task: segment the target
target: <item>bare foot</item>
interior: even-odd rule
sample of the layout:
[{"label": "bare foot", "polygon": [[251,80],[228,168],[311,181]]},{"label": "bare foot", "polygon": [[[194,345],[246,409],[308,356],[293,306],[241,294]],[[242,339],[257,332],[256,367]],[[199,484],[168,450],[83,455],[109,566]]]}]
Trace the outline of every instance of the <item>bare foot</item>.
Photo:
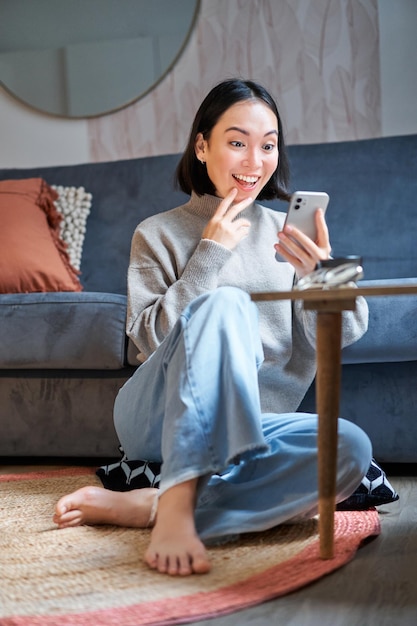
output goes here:
[{"label": "bare foot", "polygon": [[194,522],[194,498],[196,481],[187,481],[171,488],[162,494],[159,500],[156,522],[152,532],[150,544],[145,554],[145,560],[149,567],[163,573],[182,576],[207,573],[210,569],[210,563],[204,545],[197,535]]},{"label": "bare foot", "polygon": [[153,505],[158,493],[158,489],[147,488],[125,492],[117,492],[94,486],[87,486],[61,498],[56,505],[53,520],[59,528],[63,528],[86,524],[110,524],[122,526],[143,528],[148,526]]}]

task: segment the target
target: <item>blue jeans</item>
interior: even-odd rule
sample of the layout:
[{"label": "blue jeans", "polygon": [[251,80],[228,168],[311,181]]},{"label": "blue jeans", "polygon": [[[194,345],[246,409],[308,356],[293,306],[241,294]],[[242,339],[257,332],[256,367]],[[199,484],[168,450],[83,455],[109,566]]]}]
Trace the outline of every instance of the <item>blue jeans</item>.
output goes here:
[{"label": "blue jeans", "polygon": [[[313,515],[317,512],[318,493],[317,476],[317,416],[299,413],[281,414],[261,414],[257,373],[264,357],[258,329],[257,309],[247,293],[233,287],[222,287],[197,298],[185,308],[174,328],[155,352],[124,385],[116,399],[114,413],[116,431],[128,459],[144,459],[162,462],[160,493],[188,479],[199,478],[195,519],[198,533],[204,541],[230,535],[267,529],[298,516]],[[337,502],[347,498],[359,484],[369,468],[372,455],[371,445],[365,433],[355,424],[339,419],[337,486]]]}]

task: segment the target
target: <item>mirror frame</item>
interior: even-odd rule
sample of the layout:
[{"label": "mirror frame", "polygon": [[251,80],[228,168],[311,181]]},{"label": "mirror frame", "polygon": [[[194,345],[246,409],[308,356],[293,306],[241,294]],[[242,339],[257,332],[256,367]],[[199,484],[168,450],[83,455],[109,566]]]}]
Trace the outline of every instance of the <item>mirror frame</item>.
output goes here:
[{"label": "mirror frame", "polygon": [[30,109],[39,113],[59,119],[72,120],[85,120],[97,118],[113,114],[128,107],[144,98],[158,86],[167,76],[173,69],[184,52],[194,31],[200,12],[201,4],[201,0],[195,0],[196,4],[190,26],[177,53],[167,68],[156,81],[155,81],[145,90],[135,97],[111,109],[98,113],[82,115],[67,115],[46,110],[31,104],[15,93],[0,79],[0,85],[11,97]]}]

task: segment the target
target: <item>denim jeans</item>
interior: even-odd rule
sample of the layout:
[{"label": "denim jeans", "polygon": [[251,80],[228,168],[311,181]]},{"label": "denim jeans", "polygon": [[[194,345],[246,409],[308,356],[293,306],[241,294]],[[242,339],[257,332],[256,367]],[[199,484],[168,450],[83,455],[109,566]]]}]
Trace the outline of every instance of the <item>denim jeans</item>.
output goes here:
[{"label": "denim jeans", "polygon": [[[206,541],[230,535],[267,529],[295,517],[314,515],[317,511],[318,494],[317,475],[317,415],[294,413],[283,414],[261,413],[257,372],[264,358],[258,328],[257,308],[247,293],[233,287],[222,287],[197,298],[184,309],[174,328],[151,357],[141,365],[120,391],[115,402],[114,419],[119,438],[128,460],[143,459],[162,462],[160,493],[186,480],[199,478],[195,516],[197,529],[201,538]],[[350,495],[360,483],[370,464],[372,455],[371,445],[365,433],[352,423],[339,419],[338,433],[337,501],[341,501]]]}]

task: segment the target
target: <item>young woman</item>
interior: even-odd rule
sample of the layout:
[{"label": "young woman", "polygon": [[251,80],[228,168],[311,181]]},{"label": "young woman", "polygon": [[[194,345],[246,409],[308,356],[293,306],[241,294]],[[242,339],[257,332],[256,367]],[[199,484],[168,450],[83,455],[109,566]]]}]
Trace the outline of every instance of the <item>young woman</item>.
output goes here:
[{"label": "young woman", "polygon": [[[145,559],[150,567],[173,576],[207,572],[210,566],[204,543],[226,540],[239,533],[261,531],[300,516],[313,516],[317,511],[317,415],[294,413],[315,375],[315,313],[303,310],[302,302],[277,301],[254,304],[249,295],[250,291],[287,290],[331,253],[328,232],[322,210],[316,211],[317,241],[312,241],[295,228],[283,227],[285,214],[257,205],[255,199],[287,198],[288,168],[281,122],[275,102],[261,86],[251,81],[229,80],[212,89],[199,108],[176,176],[182,189],[192,197],[185,205],[143,221],[134,232],[128,278],[128,309],[127,332],[137,346],[140,367],[120,391],[115,403],[115,426],[127,458],[162,462],[160,490],[144,489],[121,493],[90,486],[64,497],[57,503],[54,520],[61,528],[84,523],[106,523],[153,528]],[[339,419],[337,500],[346,499],[360,483],[371,462],[371,445],[365,433],[353,424]],[[358,297],[357,311],[343,314],[344,346],[360,338],[367,328],[367,303]]]}]

